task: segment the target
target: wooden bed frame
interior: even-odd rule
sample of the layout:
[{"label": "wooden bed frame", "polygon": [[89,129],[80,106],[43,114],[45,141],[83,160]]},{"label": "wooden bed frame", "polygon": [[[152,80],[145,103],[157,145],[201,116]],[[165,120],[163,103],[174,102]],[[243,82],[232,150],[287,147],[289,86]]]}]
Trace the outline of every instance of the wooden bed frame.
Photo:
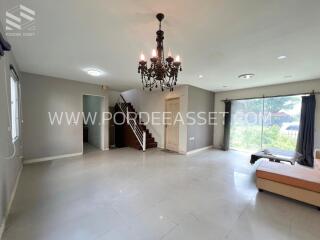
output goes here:
[{"label": "wooden bed frame", "polygon": [[[256,181],[256,185],[260,192],[261,191],[265,191],[263,190],[270,192],[290,198],[315,206],[320,210],[320,192],[316,192],[305,189],[298,187],[293,186],[267,179],[261,178],[257,176]],[[316,150],[315,153],[315,158],[314,169],[320,171],[320,150]]]},{"label": "wooden bed frame", "polygon": [[314,192],[300,188],[295,187],[280,183],[260,178],[256,178],[256,184],[260,192],[261,191],[267,191],[293,199],[310,204],[311,205],[318,207],[318,210],[320,210],[320,193]]}]

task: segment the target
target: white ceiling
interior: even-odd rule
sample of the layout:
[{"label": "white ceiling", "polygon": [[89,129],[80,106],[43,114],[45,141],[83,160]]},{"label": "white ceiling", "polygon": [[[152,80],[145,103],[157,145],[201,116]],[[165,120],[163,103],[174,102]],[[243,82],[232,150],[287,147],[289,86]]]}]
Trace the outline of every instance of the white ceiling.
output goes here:
[{"label": "white ceiling", "polygon": [[[20,2],[36,11],[36,35],[32,37],[10,37],[15,57],[22,71],[93,83],[105,84],[114,89],[122,90],[140,87],[140,80],[137,70],[138,57],[142,50],[148,55],[156,45],[155,35],[158,25],[154,15],[158,12],[164,12],[166,16],[164,23],[165,39],[165,48],[170,47],[173,52],[182,55],[183,71],[179,78],[179,84],[189,84],[213,91],[236,89],[320,78],[320,0],[171,0],[154,1],[146,0],[68,0],[62,1],[50,0],[1,0],[1,20],[4,24],[4,11]],[[99,78],[89,76],[81,70],[88,67],[96,67],[108,73]],[[256,75],[253,79],[245,80],[240,79],[236,76],[245,73],[252,73]],[[276,58],[281,55],[285,55],[289,58],[281,61]],[[199,79],[199,75],[205,76]]]}]

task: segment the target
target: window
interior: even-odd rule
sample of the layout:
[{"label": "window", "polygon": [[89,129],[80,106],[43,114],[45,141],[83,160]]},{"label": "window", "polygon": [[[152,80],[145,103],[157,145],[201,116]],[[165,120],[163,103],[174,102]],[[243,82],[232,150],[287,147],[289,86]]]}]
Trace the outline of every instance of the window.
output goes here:
[{"label": "window", "polygon": [[301,96],[285,96],[287,97],[282,97],[266,98],[264,101],[264,113],[265,117],[263,127],[262,148],[274,147],[286,150],[295,150],[296,146],[300,123],[301,107],[302,100]]},{"label": "window", "polygon": [[19,138],[20,134],[20,124],[19,97],[19,84],[18,79],[13,69],[11,69],[10,79],[11,99],[11,125],[12,141],[14,142]]},{"label": "window", "polygon": [[262,119],[263,99],[252,99],[250,100],[240,100],[232,102],[231,124],[230,139],[230,146],[231,148],[239,150],[254,151],[261,148],[262,128]]},{"label": "window", "polygon": [[295,150],[299,128],[301,109],[301,96],[288,96],[284,97],[276,97],[245,100],[237,100],[232,103],[231,125],[230,138],[230,147],[237,150],[250,151],[250,152],[271,147],[280,148],[286,150]]}]

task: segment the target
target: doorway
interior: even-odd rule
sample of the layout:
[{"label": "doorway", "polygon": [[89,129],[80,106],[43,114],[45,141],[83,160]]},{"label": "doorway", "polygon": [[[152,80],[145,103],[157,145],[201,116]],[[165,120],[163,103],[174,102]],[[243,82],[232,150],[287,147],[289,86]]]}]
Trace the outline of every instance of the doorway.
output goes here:
[{"label": "doorway", "polygon": [[104,128],[102,122],[103,115],[104,97],[100,96],[87,95],[83,95],[83,148],[83,152],[86,153],[91,152],[97,150],[104,150]]},{"label": "doorway", "polygon": [[175,98],[171,99],[167,99],[165,103],[165,110],[168,115],[166,119],[165,126],[165,149],[176,152],[179,152],[179,121],[175,121],[176,117],[180,110],[180,99],[178,98]]},{"label": "doorway", "polygon": [[[115,123],[113,118],[109,121],[109,148],[112,149],[116,148],[116,128]],[[109,112],[110,112],[112,116],[114,116],[115,112],[115,107],[110,107],[109,105]]]}]

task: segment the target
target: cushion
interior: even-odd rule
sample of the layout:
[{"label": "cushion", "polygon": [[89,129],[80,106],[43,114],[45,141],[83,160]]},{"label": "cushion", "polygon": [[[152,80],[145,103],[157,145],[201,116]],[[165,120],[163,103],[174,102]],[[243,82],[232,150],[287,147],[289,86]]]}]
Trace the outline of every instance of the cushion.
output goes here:
[{"label": "cushion", "polygon": [[320,160],[320,149],[316,149],[318,150],[315,150],[315,157],[316,159]]},{"label": "cushion", "polygon": [[319,170],[320,172],[320,150],[318,149],[316,150],[315,151],[315,157],[314,161],[316,162],[314,162],[315,168]]},{"label": "cushion", "polygon": [[319,170],[301,166],[295,166],[284,164],[267,161],[262,161],[258,167],[256,171],[256,177],[260,178],[296,187],[320,193],[320,172]]}]

